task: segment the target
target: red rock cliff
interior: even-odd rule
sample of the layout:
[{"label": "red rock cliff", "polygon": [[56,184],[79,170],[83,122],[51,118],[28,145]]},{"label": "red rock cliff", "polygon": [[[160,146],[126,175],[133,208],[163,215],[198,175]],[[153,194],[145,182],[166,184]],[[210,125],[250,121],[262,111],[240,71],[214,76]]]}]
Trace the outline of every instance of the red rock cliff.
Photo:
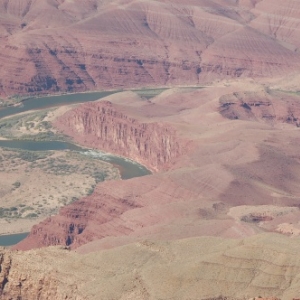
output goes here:
[{"label": "red rock cliff", "polygon": [[131,118],[119,111],[109,101],[95,103],[88,103],[68,112],[59,118],[55,124],[62,132],[73,137],[76,142],[83,144],[88,147],[96,148],[131,158],[145,165],[152,170],[160,170],[169,168],[181,152],[181,145],[173,128],[164,124],[154,123],[142,123],[135,119]]},{"label": "red rock cliff", "polygon": [[16,246],[17,249],[28,250],[28,249],[54,245],[70,246],[74,248],[96,239],[100,239],[106,236],[128,235],[133,230],[125,226],[119,218],[127,211],[141,206],[130,200],[120,197],[114,197],[103,192],[97,187],[93,194],[61,209],[59,215],[48,218],[39,224],[34,226],[31,231],[30,235]]},{"label": "red rock cliff", "polygon": [[[66,134],[72,136],[74,140],[85,145],[129,157],[140,162],[153,170],[160,170],[170,168],[182,152],[184,141],[180,142],[174,129],[168,125],[157,123],[143,123],[122,113],[114,104],[107,102],[87,103],[67,112],[56,121],[56,126]],[[59,215],[51,217],[33,227],[29,236],[14,248],[24,250],[53,245],[63,245],[75,248],[91,241],[109,236],[127,235],[136,230],[135,226],[125,223],[124,214],[130,210],[143,208],[145,203],[138,201],[133,197],[119,194],[113,195],[109,192],[115,187],[116,182],[107,182],[97,186],[93,194],[61,209]],[[163,196],[170,202],[172,197]],[[148,204],[146,200],[146,205],[156,201],[152,199]],[[140,225],[140,219],[135,223]]]}]

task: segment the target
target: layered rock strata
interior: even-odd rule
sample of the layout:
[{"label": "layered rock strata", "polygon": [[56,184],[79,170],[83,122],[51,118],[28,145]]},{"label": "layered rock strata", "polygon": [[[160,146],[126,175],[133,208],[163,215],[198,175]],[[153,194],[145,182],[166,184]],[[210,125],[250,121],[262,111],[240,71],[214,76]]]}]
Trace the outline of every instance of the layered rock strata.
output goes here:
[{"label": "layered rock strata", "polygon": [[1,21],[0,26],[0,64],[1,68],[0,87],[0,95],[3,97],[105,89],[125,87],[189,84],[197,84],[214,80],[244,77],[259,78],[271,78],[298,73],[300,63],[299,48],[299,22],[296,17],[300,7],[296,1],[287,1],[285,9],[281,9],[280,2],[271,0],[255,1],[196,1],[190,0],[183,3],[179,1],[127,1],[80,1],[50,1],[42,0],[38,2],[26,0],[22,1],[1,1],[0,6]]},{"label": "layered rock strata", "polygon": [[77,142],[89,147],[100,149],[127,157],[137,161],[156,171],[161,170],[165,170],[170,167],[177,157],[181,154],[184,142],[179,140],[175,130],[170,126],[156,122],[150,123],[143,123],[121,112],[110,102],[105,101],[96,103],[88,103],[66,113],[57,120],[55,124],[63,133],[69,135]]},{"label": "layered rock strata", "polygon": [[108,194],[104,194],[101,190],[96,189],[92,196],[87,197],[75,202],[74,204],[63,208],[58,216],[48,218],[41,223],[33,227],[27,239],[20,243],[17,248],[23,250],[48,246],[55,245],[71,246],[73,248],[83,245],[96,239],[100,239],[109,236],[127,235],[135,230],[122,223],[122,215],[127,211],[135,209],[141,206],[133,201],[123,198],[117,198]]},{"label": "layered rock strata", "polygon": [[[107,101],[87,103],[67,112],[56,120],[55,124],[63,133],[73,137],[75,141],[86,146],[113,152],[140,162],[155,171],[167,170],[175,163],[185,147],[186,141],[178,137],[175,130],[169,125],[161,123],[144,123],[121,112],[119,107]],[[18,249],[27,249],[52,245],[64,245],[76,248],[89,242],[111,236],[128,235],[134,232],[143,225],[139,225],[135,228],[134,223],[140,224],[141,220],[132,220],[130,225],[124,216],[129,210],[135,211],[149,206],[150,202],[137,201],[125,194],[111,194],[109,190],[120,183],[114,182],[108,184],[107,190],[97,187],[92,195],[82,199],[69,206],[63,208],[58,216],[51,217],[33,227],[28,238],[18,245]]]},{"label": "layered rock strata", "polygon": [[297,127],[300,127],[300,113],[299,96],[291,94],[287,97],[283,92],[271,92],[261,91],[259,92],[251,92],[235,93],[223,96],[220,99],[220,113],[225,117],[229,119],[256,121],[262,121],[270,124],[274,124],[279,122],[291,124]]}]

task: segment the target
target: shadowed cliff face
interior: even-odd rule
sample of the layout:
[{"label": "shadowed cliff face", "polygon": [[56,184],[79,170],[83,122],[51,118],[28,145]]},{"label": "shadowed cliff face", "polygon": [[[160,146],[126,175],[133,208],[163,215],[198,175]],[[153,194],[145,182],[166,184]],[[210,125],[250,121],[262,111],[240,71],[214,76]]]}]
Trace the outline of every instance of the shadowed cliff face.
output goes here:
[{"label": "shadowed cliff face", "polygon": [[[53,216],[33,227],[29,236],[14,248],[23,250],[51,245],[66,245],[74,249],[89,251],[103,247],[111,247],[146,236],[170,238],[204,235],[239,237],[255,234],[255,230],[263,230],[259,225],[265,221],[269,222],[268,229],[277,231],[278,222],[284,223],[290,219],[289,214],[284,215],[283,219],[271,218],[267,220],[256,218],[258,212],[250,211],[242,216],[252,214],[256,222],[242,222],[227,215],[227,208],[243,205],[254,206],[268,205],[293,206],[299,202],[299,140],[297,127],[277,121],[270,124],[255,119],[251,122],[244,120],[228,120],[219,113],[220,101],[226,95],[235,95],[254,109],[261,108],[254,103],[261,103],[264,95],[259,98],[261,87],[253,86],[253,92],[246,92],[236,86],[185,91],[173,90],[165,92],[147,102],[127,92],[113,95],[105,101],[86,103],[68,111],[56,120],[55,125],[64,133],[74,138],[77,143],[122,155],[137,160],[152,169],[160,171],[149,176],[123,181],[111,181],[98,184],[93,194],[62,209],[58,216]],[[216,202],[225,207],[220,210],[216,209]],[[169,108],[164,114],[160,113],[165,107]],[[285,106],[279,111],[286,112]],[[292,95],[289,101],[294,101]]]},{"label": "shadowed cliff face", "polygon": [[153,123],[142,123],[120,112],[109,102],[101,102],[97,103],[88,103],[80,107],[68,112],[56,121],[56,126],[61,129],[63,133],[70,135],[77,142],[89,147],[93,147],[128,157],[141,163],[153,170],[161,170],[169,168],[175,160],[181,153],[181,145],[174,129],[165,124]]},{"label": "shadowed cliff face", "polygon": [[[219,113],[221,96],[236,95],[254,109],[260,106],[249,105],[256,102],[262,87],[254,85],[251,91],[247,82],[247,90],[237,85],[186,91],[176,89],[162,93],[146,102],[128,92],[109,96],[110,102],[87,103],[70,110],[57,121],[56,125],[79,142],[96,147],[116,147],[112,150],[144,159],[148,157],[153,169],[160,162],[167,172],[156,172],[149,176],[120,181],[106,181],[97,185],[93,194],[62,209],[58,215],[47,219],[34,227],[29,236],[13,248],[26,251],[17,253],[12,260],[17,262],[8,273],[3,265],[4,291],[16,296],[21,282],[23,291],[36,293],[34,282],[41,282],[40,290],[46,295],[51,293],[53,299],[59,299],[71,295],[80,299],[150,299],[214,299],[220,294],[239,299],[249,299],[251,295],[276,296],[286,300],[295,298],[299,290],[299,243],[296,238],[288,238],[272,231],[295,236],[299,234],[300,165],[299,154],[299,133],[296,127],[290,124],[261,122],[257,120],[230,120]],[[64,255],[49,256],[48,245],[69,246],[71,250]],[[170,143],[169,152],[164,144],[150,139],[166,140],[166,134]],[[143,146],[149,141],[155,146],[148,153]],[[204,236],[199,243],[179,240],[188,237],[195,242],[199,236]],[[30,272],[32,261],[39,264]],[[37,272],[41,265],[46,277]],[[265,230],[270,231],[266,236],[257,234]],[[27,260],[23,258],[36,253],[35,257]],[[160,113],[164,107],[169,107],[165,114]],[[218,244],[214,236],[223,237]],[[161,155],[152,155],[153,150]],[[181,139],[188,140],[189,144],[184,143]],[[166,160],[159,160],[163,154]],[[174,153],[179,156],[168,155]]]}]

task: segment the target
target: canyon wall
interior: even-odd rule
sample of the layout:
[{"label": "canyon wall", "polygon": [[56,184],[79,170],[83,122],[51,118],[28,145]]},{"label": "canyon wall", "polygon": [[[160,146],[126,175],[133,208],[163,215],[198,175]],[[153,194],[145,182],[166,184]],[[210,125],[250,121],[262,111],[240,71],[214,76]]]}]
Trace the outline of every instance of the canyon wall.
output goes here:
[{"label": "canyon wall", "polygon": [[144,123],[126,115],[118,110],[112,103],[106,101],[95,103],[87,103],[66,113],[57,120],[55,124],[63,133],[69,135],[77,142],[88,147],[95,148],[130,158],[143,164],[152,170],[165,170],[170,167],[181,154],[185,142],[177,137],[176,131],[170,126],[160,123]]},{"label": "canyon wall", "polygon": [[257,2],[251,1],[196,1],[190,0],[184,3],[177,1],[167,2],[162,0],[153,2],[135,1],[78,1],[25,1],[1,1],[0,6],[0,13],[3,17],[0,24],[0,97],[31,95],[129,87],[173,85],[196,85],[216,80],[242,77],[261,78],[273,78],[298,73],[300,62],[298,21],[295,15],[299,9],[299,4],[294,1],[288,2],[285,9],[280,9],[279,1],[267,0]]},{"label": "canyon wall", "polygon": [[95,188],[93,194],[61,209],[58,216],[50,217],[33,227],[28,237],[13,248],[25,250],[54,245],[58,245],[69,246],[73,249],[97,239],[101,239],[108,236],[127,235],[135,230],[127,226],[122,218],[124,213],[137,208],[141,208],[141,205],[136,203],[131,199],[127,199],[123,197],[114,197],[104,192],[99,188]]},{"label": "canyon wall", "polygon": [[[53,274],[59,278],[58,283],[69,291],[64,294],[68,299],[143,299],[150,300],[171,298],[178,299],[208,299],[221,295],[243,299],[258,295],[278,297],[287,300],[295,298],[299,295],[299,243],[296,237],[291,238],[275,232],[280,224],[299,226],[299,137],[298,129],[290,124],[262,122],[258,119],[229,119],[220,114],[220,99],[231,103],[233,97],[239,99],[234,106],[239,107],[245,102],[259,115],[259,103],[273,103],[263,100],[266,94],[260,95],[263,86],[253,86],[251,91],[248,81],[245,89],[237,85],[194,90],[178,89],[164,92],[150,101],[142,101],[138,96],[134,99],[131,93],[110,96],[110,102],[96,102],[83,104],[63,115],[56,124],[62,131],[74,137],[78,143],[86,143],[95,147],[103,145],[114,147],[113,139],[118,144],[115,150],[142,158],[150,157],[152,168],[158,167],[159,161],[167,171],[128,180],[102,182],[97,185],[93,194],[62,209],[58,216],[54,216],[35,226],[27,238],[14,247],[19,258],[15,266],[18,271],[28,255],[35,255],[29,262],[37,261],[36,274],[29,274],[26,278],[44,282],[41,289],[59,291],[59,287],[55,288],[55,277],[51,277],[49,283],[38,276],[45,271],[48,277]],[[170,141],[178,142],[178,156],[170,156],[165,162],[136,146],[145,144],[148,139],[155,145],[166,145],[150,140],[158,136],[147,131],[148,126],[152,129],[159,128],[159,134],[174,132]],[[20,273],[10,272],[3,292],[18,291]],[[52,256],[49,252],[48,245],[61,245],[66,248],[65,253]],[[256,219],[257,212],[273,212],[272,218]],[[192,142],[194,147],[189,152],[182,138]],[[235,206],[237,211],[231,216],[228,211]],[[154,148],[159,154],[167,148]],[[56,292],[54,299],[64,299]],[[243,218],[253,212],[251,220]],[[33,283],[28,289],[36,293]],[[289,93],[282,93],[282,97],[289,98]],[[7,274],[7,268],[3,265],[3,274]],[[273,231],[266,234],[260,234],[264,230]],[[28,262],[27,271],[32,268]],[[244,212],[243,206],[249,206]]]},{"label": "canyon wall", "polygon": [[54,266],[56,265],[55,260],[56,255],[66,256],[66,251],[53,249],[47,252],[47,258],[49,265],[45,265],[45,259],[41,253],[31,253],[25,256],[20,253],[13,253],[3,249],[0,250],[0,298],[3,300],[16,300],[47,299],[84,299],[77,290],[77,286],[72,278],[72,283],[68,282],[70,280],[63,280],[65,284],[62,284],[60,276],[58,276]]},{"label": "canyon wall", "polygon": [[[122,241],[138,238],[142,236],[165,236],[169,238],[199,235],[212,235],[236,237],[253,234],[253,228],[246,222],[236,221],[226,215],[226,209],[232,206],[243,205],[260,205],[273,204],[274,197],[267,186],[279,187],[283,190],[276,197],[277,205],[286,206],[296,206],[299,189],[298,133],[295,127],[286,124],[262,122],[258,119],[250,119],[229,120],[218,113],[221,105],[239,98],[234,106],[247,109],[241,106],[244,102],[259,114],[257,103],[272,103],[271,99],[263,100],[266,94],[260,94],[261,88],[253,87],[254,91],[244,92],[234,86],[193,90],[175,90],[167,91],[148,101],[144,101],[130,93],[116,94],[108,98],[111,102],[101,101],[82,104],[68,111],[56,119],[55,126],[64,133],[72,137],[77,143],[132,158],[157,171],[150,176],[115,182],[111,181],[98,184],[93,194],[62,209],[59,214],[48,219],[33,227],[29,236],[13,248],[23,250],[53,245],[70,246],[73,250],[94,242],[104,243],[108,240]],[[288,104],[279,110],[280,106],[274,106],[282,115],[292,106],[293,96],[282,102]],[[181,226],[181,222],[188,222],[191,217],[191,225]],[[226,207],[218,212],[215,208],[219,205]],[[155,113],[163,115],[155,118]],[[216,217],[216,223],[210,223]]]}]

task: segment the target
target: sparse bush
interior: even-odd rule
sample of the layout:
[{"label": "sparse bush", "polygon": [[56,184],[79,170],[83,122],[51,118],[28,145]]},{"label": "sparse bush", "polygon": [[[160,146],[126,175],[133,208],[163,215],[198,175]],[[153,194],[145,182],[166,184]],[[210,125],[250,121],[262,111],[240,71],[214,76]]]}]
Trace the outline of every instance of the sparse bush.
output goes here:
[{"label": "sparse bush", "polygon": [[16,189],[20,187],[21,185],[20,181],[15,181],[17,182],[13,183],[14,188],[16,188]]},{"label": "sparse bush", "polygon": [[27,215],[26,214],[26,218],[37,218],[38,216],[39,215],[35,213],[31,213]]}]

